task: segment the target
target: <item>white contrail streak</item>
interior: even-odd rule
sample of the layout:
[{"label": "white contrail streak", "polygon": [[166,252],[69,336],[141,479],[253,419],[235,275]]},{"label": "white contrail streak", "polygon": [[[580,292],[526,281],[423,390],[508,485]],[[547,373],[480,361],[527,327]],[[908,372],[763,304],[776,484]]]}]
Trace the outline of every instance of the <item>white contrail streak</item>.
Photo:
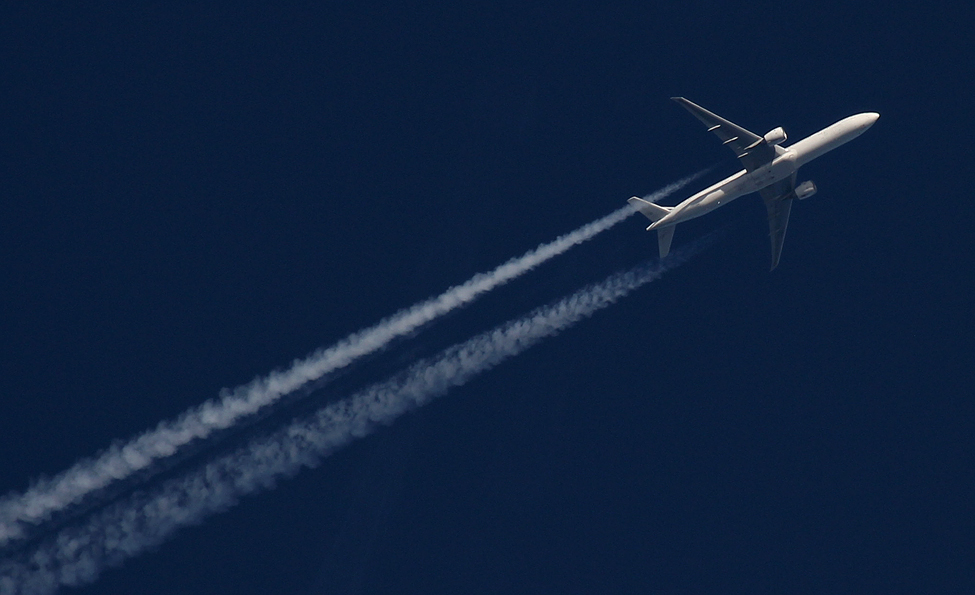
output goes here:
[{"label": "white contrail streak", "polygon": [[[191,442],[205,439],[216,431],[229,428],[243,418],[253,414],[299,388],[349,364],[353,361],[388,346],[390,342],[451,311],[468,304],[481,295],[506,283],[554,257],[616,225],[636,211],[627,206],[506,262],[490,272],[477,274],[465,283],[452,287],[440,295],[400,311],[373,326],[354,333],[330,347],[321,349],[294,363],[287,370],[275,372],[232,390],[223,390],[219,399],[212,399],[183,413],[174,420],[168,420],[128,441],[115,444],[96,456],[79,461],[69,469],[51,478],[41,478],[23,493],[11,493],[0,499],[0,546],[29,535],[30,531],[56,514],[113,483],[149,469],[155,462],[170,456]],[[647,197],[658,200],[682,188],[706,172],[705,170],[669,185]]]},{"label": "white contrail streak", "polygon": [[589,286],[561,300],[448,349],[435,358],[420,361],[392,379],[372,386],[353,396],[333,404],[270,435],[259,438],[184,475],[165,482],[144,493],[137,493],[96,513],[77,526],[64,528],[18,559],[0,563],[0,595],[35,595],[51,593],[60,587],[92,583],[103,571],[162,543],[181,527],[200,523],[209,516],[232,507],[244,496],[272,488],[278,480],[294,475],[303,467],[315,467],[324,457],[357,438],[370,434],[379,424],[389,424],[405,412],[422,405],[504,361],[596,312],[682,263],[711,242],[706,239],[674,252],[667,260],[613,275],[599,284]]}]

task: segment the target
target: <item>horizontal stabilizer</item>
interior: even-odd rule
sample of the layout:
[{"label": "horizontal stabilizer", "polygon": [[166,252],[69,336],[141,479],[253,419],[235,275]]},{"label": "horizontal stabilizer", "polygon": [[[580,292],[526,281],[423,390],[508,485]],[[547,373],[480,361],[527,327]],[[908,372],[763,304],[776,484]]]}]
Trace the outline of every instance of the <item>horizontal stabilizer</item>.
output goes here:
[{"label": "horizontal stabilizer", "polygon": [[654,223],[666,216],[672,209],[672,207],[664,207],[637,197],[628,198],[628,203],[638,210]]},{"label": "horizontal stabilizer", "polygon": [[657,229],[659,253],[660,258],[666,257],[669,252],[676,225],[671,225]]}]

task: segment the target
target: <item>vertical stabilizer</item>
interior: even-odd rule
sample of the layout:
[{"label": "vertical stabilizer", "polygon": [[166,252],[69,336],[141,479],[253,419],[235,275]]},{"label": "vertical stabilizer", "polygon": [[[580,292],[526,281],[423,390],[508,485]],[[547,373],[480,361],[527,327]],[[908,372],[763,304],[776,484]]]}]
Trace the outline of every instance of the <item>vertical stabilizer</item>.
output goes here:
[{"label": "vertical stabilizer", "polygon": [[658,238],[659,254],[660,258],[666,257],[670,250],[671,245],[676,225],[671,225],[669,226],[660,228],[657,230]]}]

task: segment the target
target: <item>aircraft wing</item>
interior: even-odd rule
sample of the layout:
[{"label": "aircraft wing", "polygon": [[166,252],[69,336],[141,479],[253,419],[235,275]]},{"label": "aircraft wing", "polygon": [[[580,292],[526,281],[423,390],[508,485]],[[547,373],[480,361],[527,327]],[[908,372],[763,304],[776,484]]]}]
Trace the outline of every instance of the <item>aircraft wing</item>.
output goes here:
[{"label": "aircraft wing", "polygon": [[764,138],[722,118],[682,97],[671,98],[686,109],[708,127],[708,131],[714,132],[722,141],[725,145],[729,146],[748,171],[756,169],[772,161],[776,155],[775,149],[766,142]]},{"label": "aircraft wing", "polygon": [[796,198],[795,189],[796,173],[788,178],[770,185],[759,191],[767,209],[771,246],[771,271],[776,268],[780,259],[792,205]]}]

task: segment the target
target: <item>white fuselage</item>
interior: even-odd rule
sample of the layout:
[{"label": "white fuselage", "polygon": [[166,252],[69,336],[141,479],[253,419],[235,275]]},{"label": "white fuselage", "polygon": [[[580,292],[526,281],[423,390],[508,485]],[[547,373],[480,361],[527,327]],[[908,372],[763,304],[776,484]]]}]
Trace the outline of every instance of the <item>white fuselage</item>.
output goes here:
[{"label": "white fuselage", "polygon": [[701,216],[741,196],[754,192],[792,176],[800,166],[852,140],[864,132],[879,118],[879,114],[868,112],[848,117],[787,147],[776,147],[778,154],[772,162],[752,171],[742,170],[688,198],[673,208],[671,212],[651,225],[648,230],[672,225]]}]

